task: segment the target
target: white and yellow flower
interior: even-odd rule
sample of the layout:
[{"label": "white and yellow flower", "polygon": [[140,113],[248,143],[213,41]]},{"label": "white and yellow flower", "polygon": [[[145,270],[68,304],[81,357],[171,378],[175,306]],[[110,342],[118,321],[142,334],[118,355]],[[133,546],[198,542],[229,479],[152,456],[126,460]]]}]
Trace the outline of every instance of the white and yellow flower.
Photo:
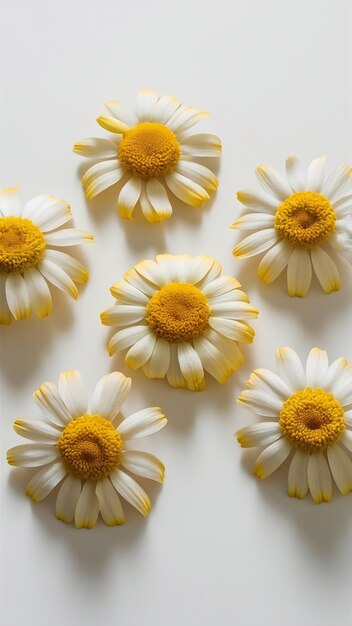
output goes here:
[{"label": "white and yellow flower", "polygon": [[44,415],[43,421],[20,418],[14,422],[15,432],[32,442],[8,450],[7,459],[10,465],[41,469],[31,477],[25,493],[36,502],[41,501],[60,484],[56,502],[56,517],[66,523],[74,521],[77,528],[92,528],[96,523],[99,513],[107,526],[122,525],[125,519],[119,495],[146,517],[151,507],[150,499],[144,490],[125,470],[139,476],[163,483],[164,466],[158,458],[146,452],[129,448],[130,441],[156,432],[166,425],[167,420],[158,407],[142,409],[126,418],[121,418],[120,409],[130,391],[131,379],[118,372],[107,374],[96,385],[88,414],[87,395],[85,385],[79,371],[69,371],[60,374],[58,386],[47,381],[34,393],[34,397]]},{"label": "white and yellow flower", "polygon": [[286,179],[268,165],[260,165],[256,171],[259,182],[263,190],[258,192],[246,191],[238,191],[237,198],[246,208],[246,214],[233,223],[232,227],[246,231],[256,231],[245,238],[235,247],[233,253],[240,259],[266,252],[258,267],[258,276],[265,283],[270,283],[276,279],[287,266],[288,295],[302,297],[306,295],[310,286],[313,268],[323,290],[328,294],[340,288],[340,278],[335,256],[340,255],[352,264],[352,168],[343,164],[326,178],[325,173],[325,156],[312,160],[306,173],[297,158],[290,155],[286,161]]},{"label": "white and yellow flower", "polygon": [[116,300],[115,304],[100,315],[104,325],[121,327],[110,339],[108,350],[110,355],[128,348],[125,360],[128,366],[135,370],[141,367],[148,378],[166,378],[173,387],[185,387],[194,391],[203,389],[205,385],[204,369],[222,384],[242,364],[243,358],[237,342],[252,342],[255,333],[247,321],[257,317],[258,311],[250,305],[248,296],[240,289],[240,283],[233,277],[221,275],[221,265],[212,258],[204,255],[198,256],[162,254],[156,257],[156,261],[148,260],[142,261],[125,273],[123,281],[116,284],[110,290]]},{"label": "white and yellow flower", "polygon": [[352,366],[343,358],[339,358],[329,365],[327,353],[319,348],[312,348],[304,368],[298,356],[291,348],[284,347],[277,350],[278,375],[267,369],[254,370],[246,384],[246,388],[238,398],[239,403],[258,415],[267,419],[254,425],[243,428],[235,434],[242,447],[263,447],[254,467],[254,474],[262,480],[271,474],[293,453],[288,472],[288,495],[303,499],[309,489],[315,503],[329,502],[332,495],[332,477],[343,496],[352,490],[352,463],[350,454],[352,449]]},{"label": "white and yellow flower", "polygon": [[38,195],[23,206],[19,197],[18,187],[0,190],[0,324],[10,324],[13,316],[16,320],[30,317],[34,312],[40,319],[51,313],[52,303],[48,282],[76,299],[78,295],[76,284],[85,283],[89,277],[85,267],[70,255],[56,248],[75,246],[94,239],[90,233],[73,228],[62,228],[72,217],[70,207],[65,201],[49,195]]},{"label": "white and yellow flower", "polygon": [[146,219],[151,223],[160,222],[172,215],[172,205],[169,197],[171,193],[185,203],[197,207],[201,206],[217,188],[218,182],[216,177],[210,169],[197,162],[197,158],[219,157],[221,153],[221,140],[214,135],[205,133],[195,135],[190,129],[208,114],[203,111],[187,106],[174,96],[161,96],[152,90],[142,90],[138,93],[136,114],[127,112],[119,101],[113,100],[106,103],[104,114],[98,117],[97,121],[100,126],[114,135],[108,138],[91,138],[78,141],[73,148],[75,153],[100,160],[87,170],[83,178],[87,198],[91,199],[106,189],[123,179],[124,184],[118,196],[118,210],[123,218],[130,219],[138,203]]}]

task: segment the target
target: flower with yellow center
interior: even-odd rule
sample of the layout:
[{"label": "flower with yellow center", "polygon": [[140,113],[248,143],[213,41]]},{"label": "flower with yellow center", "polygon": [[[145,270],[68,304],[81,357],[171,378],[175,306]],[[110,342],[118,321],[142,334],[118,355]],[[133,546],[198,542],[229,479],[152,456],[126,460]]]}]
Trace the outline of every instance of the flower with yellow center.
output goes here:
[{"label": "flower with yellow center", "polygon": [[202,205],[217,188],[218,181],[213,172],[202,164],[197,162],[198,158],[220,157],[221,151],[221,140],[214,135],[206,133],[196,134],[191,131],[194,125],[209,114],[182,104],[176,97],[159,95],[152,90],[141,90],[138,95],[136,115],[128,113],[118,101],[113,100],[106,103],[104,113],[96,119],[100,126],[111,133],[110,138],[91,138],[78,141],[73,147],[73,151],[83,156],[101,160],[88,169],[82,179],[89,200],[116,183],[124,183],[118,195],[118,209],[122,217],[131,219],[135,207],[139,205],[145,218],[151,223],[160,222],[172,215],[171,194],[187,204],[198,207]]},{"label": "flower with yellow center", "polygon": [[263,447],[254,467],[254,474],[262,480],[271,474],[293,453],[288,472],[288,494],[292,497],[303,498],[309,489],[315,503],[329,502],[332,495],[332,477],[343,496],[352,490],[352,461],[349,454],[352,450],[352,366],[343,358],[339,358],[329,365],[327,353],[317,347],[310,350],[305,369],[298,356],[291,348],[283,347],[277,351],[278,374],[266,369],[254,370],[237,401],[267,420],[242,428],[235,434],[242,447]]},{"label": "flower with yellow center", "polygon": [[336,291],[340,288],[340,277],[336,262],[338,254],[352,264],[352,168],[346,165],[339,167],[325,179],[325,157],[320,157],[313,160],[305,173],[297,157],[289,156],[286,161],[286,180],[269,165],[262,165],[257,168],[256,173],[263,190],[259,192],[241,191],[237,194],[238,199],[245,207],[246,213],[232,224],[233,228],[246,231],[256,231],[240,241],[232,253],[239,258],[246,258],[265,252],[258,268],[258,276],[266,284],[273,282],[287,266],[288,295],[302,297],[306,295],[311,283],[313,269],[325,293]]},{"label": "flower with yellow center", "polygon": [[13,316],[16,320],[30,317],[34,312],[40,319],[50,314],[52,307],[52,300],[48,282],[76,299],[79,295],[76,284],[85,283],[88,278],[88,273],[85,267],[70,255],[55,248],[79,245],[93,239],[91,234],[74,228],[61,228],[65,223],[72,219],[70,207],[66,202],[53,196],[45,195],[37,196],[22,207],[17,188],[0,190],[0,324],[10,324]]},{"label": "flower with yellow center", "polygon": [[15,432],[32,442],[8,450],[7,459],[10,465],[41,469],[32,476],[27,486],[26,493],[35,502],[41,501],[60,484],[56,502],[56,517],[67,523],[74,521],[77,528],[92,528],[96,523],[99,513],[108,526],[124,524],[124,515],[120,500],[120,496],[146,517],[152,507],[147,492],[131,477],[130,473],[162,483],[164,476],[164,466],[157,457],[149,453],[130,447],[130,441],[156,432],[165,426],[168,421],[158,407],[143,409],[123,419],[120,410],[130,391],[131,379],[118,372],[107,374],[96,384],[88,414],[86,387],[78,371],[69,371],[61,374],[57,386],[49,382],[44,383],[33,395],[44,415],[44,420],[18,419],[14,422]]},{"label": "flower with yellow center", "polygon": [[110,356],[128,348],[125,360],[128,366],[135,370],[141,367],[148,378],[166,378],[172,387],[184,387],[194,391],[202,390],[205,385],[205,370],[222,384],[243,363],[243,357],[238,346],[239,342],[252,343],[254,332],[247,320],[256,318],[259,311],[250,305],[248,296],[240,289],[241,285],[235,278],[221,275],[221,265],[212,258],[204,255],[196,256],[163,254],[156,257],[156,261],[148,260],[142,261],[125,273],[123,281],[116,284],[110,290],[116,300],[115,304],[101,314],[102,324],[120,327],[107,344]]}]

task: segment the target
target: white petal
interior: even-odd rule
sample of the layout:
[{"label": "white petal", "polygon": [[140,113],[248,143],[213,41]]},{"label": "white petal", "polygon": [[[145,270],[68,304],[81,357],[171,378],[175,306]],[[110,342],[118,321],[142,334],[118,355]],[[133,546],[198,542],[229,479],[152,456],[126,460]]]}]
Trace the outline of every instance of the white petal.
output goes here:
[{"label": "white petal", "polygon": [[146,280],[153,283],[158,286],[161,286],[170,281],[167,276],[165,271],[165,267],[152,260],[147,259],[136,264],[135,267],[136,271]]},{"label": "white petal", "polygon": [[326,158],[324,155],[313,160],[310,164],[307,173],[307,190],[315,192],[321,192],[323,185],[324,181],[325,171]]},{"label": "white petal", "polygon": [[44,415],[48,417],[53,424],[59,427],[63,427],[72,420],[72,416],[65,405],[60,396],[57,388],[52,382],[45,382],[34,392],[33,396]]},{"label": "white petal", "polygon": [[330,365],[327,373],[324,388],[326,391],[330,391],[336,398],[342,406],[348,406],[352,401],[352,365],[344,358],[339,358]]},{"label": "white petal", "polygon": [[208,273],[211,269],[214,263],[214,259],[212,257],[205,255],[200,255],[192,258],[188,265],[185,276],[185,281],[192,284],[196,284],[200,282]]},{"label": "white petal", "polygon": [[314,246],[311,251],[311,257],[313,266],[317,277],[325,293],[330,293],[340,289],[341,283],[339,273],[335,263],[327,253],[323,249],[318,246]]},{"label": "white petal", "polygon": [[245,258],[253,256],[265,251],[279,241],[279,236],[274,228],[270,228],[261,230],[250,235],[245,238],[234,248],[233,253],[236,257]]},{"label": "white petal", "polygon": [[124,122],[127,126],[131,127],[137,124],[137,120],[136,116],[131,113],[122,103],[117,100],[111,100],[105,103],[106,108],[113,117]]},{"label": "white petal", "polygon": [[29,482],[26,489],[26,495],[30,497],[33,501],[38,502],[46,498],[50,493],[66,475],[67,471],[61,460],[60,460],[47,467],[45,467],[34,475]]},{"label": "white petal", "polygon": [[241,404],[245,405],[250,410],[259,415],[267,417],[278,417],[283,407],[283,401],[274,393],[270,389],[267,391],[253,388],[243,390],[237,400]]},{"label": "white petal", "polygon": [[305,175],[301,163],[297,157],[290,155],[286,160],[286,173],[288,181],[294,192],[302,191],[306,189],[306,184]]},{"label": "white petal", "polygon": [[258,447],[263,446],[267,446],[281,438],[283,436],[283,432],[278,422],[262,422],[242,428],[234,434],[242,448]]},{"label": "white petal", "polygon": [[208,321],[210,326],[215,330],[219,332],[223,336],[235,341],[242,341],[248,343],[252,343],[255,333],[254,331],[247,323],[236,320],[229,319],[218,317],[210,316]]},{"label": "white petal", "polygon": [[5,290],[8,307],[16,320],[26,319],[30,317],[32,313],[30,300],[26,284],[24,278],[18,273],[12,273],[7,276],[5,286]]},{"label": "white petal", "polygon": [[322,502],[329,502],[332,495],[332,483],[330,471],[326,459],[322,453],[313,453],[309,458],[307,470],[308,484],[313,499],[316,504],[320,504]]},{"label": "white petal", "polygon": [[166,124],[169,120],[175,113],[182,104],[182,102],[177,98],[173,96],[164,95],[159,97],[155,107],[154,116],[155,121],[160,122],[158,123]]},{"label": "white petal", "polygon": [[87,138],[78,141],[74,144],[73,148],[73,152],[85,157],[108,158],[118,157],[118,143],[112,140],[103,138]]},{"label": "white petal", "polygon": [[155,116],[157,109],[157,105],[159,98],[159,94],[152,90],[147,89],[143,89],[138,92],[137,101],[137,117],[139,122],[150,122],[155,121]]},{"label": "white petal", "polygon": [[167,126],[178,136],[182,134],[201,120],[209,116],[207,112],[196,109],[192,107],[181,105],[176,112],[168,122]]},{"label": "white petal", "polygon": [[188,388],[193,391],[201,391],[204,387],[204,373],[201,361],[197,353],[189,343],[185,342],[178,343],[178,358],[181,371],[188,384]]},{"label": "white petal", "polygon": [[170,344],[170,361],[169,368],[167,372],[167,379],[169,384],[173,387],[178,388],[182,388],[187,387],[187,383],[181,371],[177,354],[177,344]]},{"label": "white petal", "polygon": [[236,229],[243,230],[259,230],[274,227],[274,215],[267,213],[259,213],[248,213],[241,217],[239,219],[232,223],[231,227]]},{"label": "white petal", "polygon": [[306,386],[314,388],[319,388],[323,387],[325,382],[328,369],[328,359],[327,352],[318,348],[313,348],[310,352],[307,360],[306,369]]},{"label": "white petal", "polygon": [[137,450],[127,450],[122,452],[122,462],[123,467],[132,473],[157,482],[162,483],[164,478],[165,468],[162,462],[155,456],[149,453]]},{"label": "white petal", "polygon": [[76,418],[85,415],[87,412],[87,393],[85,384],[81,375],[77,370],[70,370],[72,371],[67,371],[60,374],[58,382],[58,390],[61,397],[66,406],[73,418]]},{"label": "white petal", "polygon": [[312,275],[312,267],[309,253],[303,248],[295,248],[290,257],[288,264],[287,276],[288,292],[290,296],[304,297],[307,293],[310,286]]},{"label": "white petal", "polygon": [[352,176],[351,167],[345,164],[337,168],[328,178],[323,188],[323,193],[330,201],[334,202],[344,196],[351,192],[352,180]]},{"label": "white petal", "polygon": [[122,217],[126,219],[132,219],[132,214],[135,207],[140,197],[141,193],[141,180],[138,178],[133,176],[127,181],[121,190],[119,194],[118,201],[118,209]]},{"label": "white petal", "polygon": [[97,482],[96,489],[96,495],[98,499],[100,512],[103,519],[107,526],[123,525],[125,519],[120,500],[116,491],[108,477]]},{"label": "white petal", "polygon": [[85,187],[86,195],[88,199],[92,199],[99,194],[118,182],[123,176],[125,172],[119,165],[116,159],[109,160],[98,163],[92,166],[87,170],[82,178],[82,181]]},{"label": "white petal", "polygon": [[309,453],[298,449],[297,450],[290,464],[288,475],[288,495],[291,497],[295,497],[301,499],[305,497],[308,489],[308,479],[307,472],[309,457]]},{"label": "white petal", "polygon": [[87,269],[78,261],[73,257],[65,252],[58,250],[46,248],[44,255],[45,259],[53,263],[62,269],[71,279],[74,283],[83,284],[88,280],[89,275]]},{"label": "white petal", "polygon": [[216,304],[210,306],[210,312],[212,316],[218,316],[223,317],[229,319],[236,319],[240,320],[255,319],[258,317],[258,310],[254,307],[250,306],[247,302],[237,301],[231,302],[223,302]]},{"label": "white petal", "polygon": [[228,362],[224,359],[223,354],[218,348],[204,337],[199,337],[193,338],[193,345],[205,370],[220,383],[225,383],[227,379],[233,372],[233,368],[229,366]]},{"label": "white petal", "polygon": [[126,377],[121,372],[113,372],[102,377],[97,384],[94,390],[92,399],[91,408],[92,414],[98,414],[102,417],[112,422],[119,412],[130,391],[131,385],[131,379]]},{"label": "white petal", "polygon": [[14,430],[21,436],[34,441],[52,444],[56,444],[60,435],[57,429],[52,427],[51,425],[43,421],[35,420],[31,420],[24,418],[17,418],[13,425]]},{"label": "white petal", "polygon": [[75,524],[77,528],[92,528],[95,526],[99,512],[99,502],[95,492],[96,487],[96,483],[91,481],[86,481],[84,485],[78,500],[75,512]]},{"label": "white petal", "polygon": [[93,241],[93,236],[89,232],[74,228],[65,228],[45,235],[46,244],[54,246],[73,246],[80,245],[89,241]]},{"label": "white petal", "polygon": [[19,192],[19,188],[18,186],[10,188],[0,189],[0,215],[7,216],[19,216],[21,213],[21,209],[22,207]]},{"label": "white petal", "polygon": [[201,281],[197,284],[198,288],[203,289],[203,287],[214,280],[220,276],[222,270],[222,266],[219,262],[214,260],[214,262],[208,272]]},{"label": "white petal", "polygon": [[[350,451],[348,452],[352,452],[352,431],[350,430],[345,429],[340,439],[339,438],[339,443],[341,443]],[[347,425],[349,425],[348,422]],[[346,418],[346,413],[345,416]]]},{"label": "white petal", "polygon": [[72,219],[72,215],[69,204],[63,200],[50,195],[43,195],[35,198],[23,208],[23,216],[28,218],[38,226],[43,233],[56,229]]},{"label": "white petal", "polygon": [[257,478],[264,479],[273,473],[286,459],[289,455],[292,449],[291,445],[285,437],[282,437],[271,444],[261,452],[255,463],[254,472]]},{"label": "white petal", "polygon": [[16,446],[8,450],[7,455],[7,460],[10,465],[28,467],[36,467],[48,464],[57,459],[59,455],[59,453],[55,445],[40,443],[31,443]]},{"label": "white petal", "polygon": [[253,192],[249,190],[242,190],[237,193],[237,200],[247,208],[253,209],[257,211],[265,213],[274,214],[278,208],[279,204],[278,200],[270,194],[261,191],[257,192]]},{"label": "white petal", "polygon": [[78,290],[76,286],[72,280],[66,272],[60,267],[55,263],[51,261],[47,258],[43,258],[38,264],[38,268],[43,276],[56,287],[66,293],[73,298],[76,299],[78,298]]},{"label": "white petal", "polygon": [[135,323],[143,319],[146,314],[146,310],[145,306],[141,306],[120,304],[116,304],[101,313],[101,320],[104,325],[113,326],[119,326],[130,325]]},{"label": "white petal", "polygon": [[270,194],[273,194],[278,200],[283,201],[293,193],[288,183],[275,169],[268,165],[263,165],[257,166],[256,173],[257,177],[263,189]]},{"label": "white petal", "polygon": [[[145,294],[149,297],[152,297],[157,290],[157,288],[154,284],[150,284],[148,280],[145,280],[143,276],[138,272],[137,272],[135,268],[131,268],[131,269],[124,273],[124,278],[127,282],[135,287]],[[135,267],[139,267],[141,265],[140,263]]]},{"label": "white petal", "polygon": [[218,332],[211,328],[209,328],[205,331],[204,336],[205,338],[222,353],[222,359],[228,366],[232,371],[236,371],[243,363],[244,360],[239,348],[237,342],[230,339],[219,334]]},{"label": "white petal", "polygon": [[350,217],[352,214],[352,194],[351,194],[344,196],[338,200],[337,200],[332,203],[337,217],[340,219],[344,217]]},{"label": "white petal", "polygon": [[122,134],[129,129],[128,125],[121,120],[111,116],[107,115],[101,115],[96,120],[99,125],[103,128],[109,132],[118,134]]},{"label": "white petal", "polygon": [[5,289],[7,276],[6,274],[0,273],[0,324],[7,325],[11,323],[12,317],[11,312],[8,306],[7,301],[6,293]]},{"label": "white petal", "polygon": [[164,185],[155,178],[151,178],[147,183],[146,187],[146,191],[147,197],[154,210],[159,216],[159,222],[170,217],[172,213],[172,207],[165,188]]},{"label": "white petal", "polygon": [[56,502],[56,518],[68,524],[73,521],[78,500],[81,493],[81,480],[77,477],[71,474],[69,474],[64,481],[60,488]]},{"label": "white petal", "polygon": [[144,187],[142,187],[141,195],[139,200],[141,209],[144,216],[149,223],[155,223],[163,221],[163,216],[159,217],[159,215],[154,209],[148,198]]},{"label": "white petal", "polygon": [[176,172],[171,172],[165,176],[165,182],[175,196],[187,204],[193,206],[200,207],[210,197],[207,191],[201,186],[190,179]]},{"label": "white petal", "polygon": [[132,478],[117,468],[110,476],[110,479],[115,488],[122,497],[139,511],[144,516],[148,515],[151,508],[151,503],[149,497],[141,486]]},{"label": "white petal", "polygon": [[179,160],[176,169],[177,172],[182,175],[189,178],[199,185],[205,189],[208,193],[215,192],[218,186],[218,182],[217,178],[213,172],[208,168],[196,162],[189,161],[185,160]]},{"label": "white petal", "polygon": [[221,276],[212,281],[207,283],[202,289],[203,294],[210,299],[215,299],[229,292],[234,293],[241,285],[237,279],[231,276]]},{"label": "white petal", "polygon": [[158,431],[166,425],[167,420],[159,407],[148,407],[132,414],[126,418],[118,425],[117,430],[124,440],[134,439],[150,435]]},{"label": "white petal", "polygon": [[345,495],[352,490],[352,461],[346,452],[336,443],[327,449],[327,455],[330,468],[332,475],[339,490],[344,495]]},{"label": "white petal", "polygon": [[215,135],[203,133],[205,134],[193,134],[182,139],[181,146],[181,154],[183,155],[199,157],[220,157],[222,149],[221,139]]},{"label": "white petal", "polygon": [[269,284],[275,280],[287,266],[292,255],[292,247],[288,242],[283,239],[277,243],[265,254],[258,267],[258,276],[264,283]]},{"label": "white petal", "polygon": [[52,300],[50,291],[46,281],[40,272],[36,268],[32,267],[25,270],[23,274],[32,309],[39,318],[43,318],[49,315],[52,310]]},{"label": "white petal", "polygon": [[110,289],[111,294],[119,301],[119,303],[135,305],[147,305],[149,300],[147,296],[138,289],[125,281],[121,281],[121,282],[114,284]]},{"label": "white petal", "polygon": [[152,353],[150,358],[145,364],[143,368],[144,373],[147,377],[152,379],[157,378],[164,378],[167,371],[169,367],[170,361],[170,344],[165,339],[159,338],[156,342]]},{"label": "white petal", "polygon": [[108,351],[110,356],[118,352],[127,348],[136,343],[150,333],[149,326],[138,325],[130,328],[126,328],[119,331],[112,336],[109,342],[108,347]]},{"label": "white petal", "polygon": [[300,359],[294,350],[288,347],[281,347],[276,352],[276,360],[280,375],[285,381],[292,392],[306,388],[306,378],[304,369]]},{"label": "white petal", "polygon": [[259,391],[269,392],[275,395],[283,403],[291,394],[291,390],[285,381],[279,376],[270,370],[263,368],[259,368],[252,372],[249,379],[246,383],[247,387],[256,389]]},{"label": "white petal", "polygon": [[152,333],[148,333],[148,334],[134,344],[128,351],[125,358],[125,362],[131,369],[135,370],[145,364],[150,357],[153,351],[156,341],[156,337]]}]

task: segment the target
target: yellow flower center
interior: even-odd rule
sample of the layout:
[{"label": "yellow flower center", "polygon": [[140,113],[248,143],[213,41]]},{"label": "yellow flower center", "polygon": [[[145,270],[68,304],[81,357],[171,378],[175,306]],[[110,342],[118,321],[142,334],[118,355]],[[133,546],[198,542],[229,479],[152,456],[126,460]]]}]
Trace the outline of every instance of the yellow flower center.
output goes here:
[{"label": "yellow flower center", "polygon": [[341,435],[345,427],[344,412],[340,404],[333,395],[319,388],[315,389],[307,387],[306,389],[296,392],[287,399],[280,414],[279,423],[286,435],[294,445],[300,448],[311,452],[324,450],[331,446]]},{"label": "yellow flower center", "polygon": [[15,272],[20,272],[28,268],[36,265],[43,257],[45,246],[45,240],[41,230],[28,219],[19,217],[0,217],[0,272],[4,272],[8,273]]},{"label": "yellow flower center", "polygon": [[121,462],[122,438],[109,420],[97,415],[86,414],[73,420],[66,426],[59,439],[57,445],[63,460],[71,472],[82,479],[95,480],[106,478]]},{"label": "yellow flower center", "polygon": [[174,169],[180,157],[180,145],[174,133],[167,127],[159,123],[143,122],[125,132],[123,137],[119,146],[119,158],[122,165],[131,173],[145,179],[156,177],[166,174]]},{"label": "yellow flower center", "polygon": [[309,247],[319,243],[328,239],[335,228],[336,216],[333,207],[327,198],[321,194],[308,191],[295,193],[290,196],[278,207],[275,217],[275,227],[283,237],[290,241],[295,247]]},{"label": "yellow flower center", "polygon": [[183,341],[189,341],[193,338],[202,334],[207,327],[210,313],[206,298],[198,288],[191,284],[174,282],[166,285],[156,292],[150,300],[147,306],[146,320],[155,335],[166,340],[171,343],[175,343]]}]

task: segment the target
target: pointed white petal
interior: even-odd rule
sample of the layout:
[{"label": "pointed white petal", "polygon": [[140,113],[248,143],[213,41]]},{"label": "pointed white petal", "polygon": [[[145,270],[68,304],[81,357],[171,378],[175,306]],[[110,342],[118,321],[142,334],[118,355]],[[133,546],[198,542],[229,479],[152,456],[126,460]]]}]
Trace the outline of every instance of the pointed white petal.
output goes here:
[{"label": "pointed white petal", "polygon": [[7,302],[6,291],[6,281],[7,277],[6,274],[0,273],[0,325],[9,325],[12,320],[12,315]]},{"label": "pointed white petal", "polygon": [[104,325],[113,326],[121,326],[130,325],[135,323],[143,319],[146,314],[146,310],[145,306],[134,305],[116,304],[101,313],[101,320]]}]

